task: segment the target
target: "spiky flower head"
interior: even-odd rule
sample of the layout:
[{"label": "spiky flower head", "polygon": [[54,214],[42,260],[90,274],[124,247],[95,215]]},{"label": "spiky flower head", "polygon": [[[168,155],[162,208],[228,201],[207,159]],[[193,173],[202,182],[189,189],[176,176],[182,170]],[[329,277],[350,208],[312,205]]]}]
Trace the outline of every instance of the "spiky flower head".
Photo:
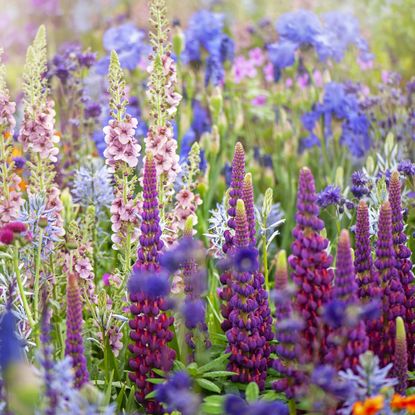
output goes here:
[{"label": "spiky flower head", "polygon": [[[327,363],[333,364],[336,367],[345,369],[350,368],[355,369],[358,363],[359,356],[368,350],[369,340],[366,333],[366,327],[364,321],[360,321],[351,327],[339,327],[328,334],[327,339],[328,348],[329,350],[325,358]],[[335,281],[331,297],[345,308],[349,307],[358,306],[358,287],[356,282],[351,250],[349,234],[347,230],[342,230],[338,244],[335,277]]]},{"label": "spiky flower head", "polygon": [[[354,264],[357,276],[357,281],[359,288],[358,293],[360,298],[363,303],[367,303],[376,299],[381,305],[383,294],[383,288],[380,281],[379,275],[373,263],[370,236],[369,212],[368,207],[365,201],[361,200],[358,204],[355,237],[355,257]],[[383,339],[383,313],[379,313],[379,317],[366,321],[366,329],[369,340],[369,346],[372,351],[379,355],[381,346]]]},{"label": "spiky flower head", "polygon": [[309,359],[313,359],[317,337],[323,340],[319,348],[322,353],[325,347],[322,332],[323,328],[321,319],[319,315],[319,309],[323,307],[329,298],[333,276],[333,272],[330,268],[333,259],[327,254],[328,240],[320,234],[324,227],[324,223],[318,216],[319,210],[313,175],[308,168],[303,168],[300,172],[297,197],[297,212],[295,217],[297,224],[293,231],[294,242],[291,247],[292,253],[289,258],[289,264],[293,270],[292,278],[298,289],[295,299],[294,310],[305,319],[305,327],[302,334],[304,350]]},{"label": "spiky flower head", "polygon": [[247,173],[245,176],[242,189],[242,198],[245,205],[248,223],[250,244],[254,246],[256,245],[256,237],[255,239],[256,231],[255,206],[254,203],[254,192],[251,173]]},{"label": "spiky flower head", "polygon": [[395,388],[396,392],[402,395],[404,395],[406,392],[408,380],[408,362],[407,343],[404,320],[400,317],[396,317],[396,332],[395,345],[394,368],[394,372],[397,379],[398,383]]},{"label": "spiky flower head", "polygon": [[394,171],[391,175],[389,186],[389,200],[392,212],[392,221],[393,243],[396,256],[397,266],[400,281],[405,294],[405,303],[406,313],[404,317],[406,331],[408,344],[408,363],[411,370],[414,368],[415,348],[415,297],[414,275],[412,271],[411,251],[407,245],[407,237],[404,231],[404,224],[402,212],[401,191],[401,185],[399,171]]},{"label": "spiky flower head", "polygon": [[395,319],[400,316],[404,318],[406,313],[405,302],[405,293],[402,286],[396,266],[397,265],[395,251],[393,246],[392,229],[392,213],[390,204],[387,200],[381,207],[379,218],[378,231],[378,238],[376,246],[376,259],[375,264],[379,272],[384,290],[383,302],[384,322],[383,344],[381,354],[383,363],[386,364],[393,360],[394,351],[395,327]]},{"label": "spiky flower head", "polygon": [[65,347],[65,356],[70,356],[72,360],[72,365],[75,372],[75,386],[80,389],[89,379],[89,375],[86,364],[82,334],[83,327],[82,308],[82,302],[79,288],[77,278],[74,274],[69,274],[67,284],[67,312],[66,325],[67,329]]}]

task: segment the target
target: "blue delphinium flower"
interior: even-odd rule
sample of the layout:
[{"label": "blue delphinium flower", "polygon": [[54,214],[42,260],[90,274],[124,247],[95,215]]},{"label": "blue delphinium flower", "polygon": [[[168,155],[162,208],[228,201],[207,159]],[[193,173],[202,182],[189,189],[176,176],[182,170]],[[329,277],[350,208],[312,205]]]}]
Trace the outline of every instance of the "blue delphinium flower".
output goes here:
[{"label": "blue delphinium flower", "polygon": [[[121,67],[130,70],[134,70],[140,62],[141,58],[147,56],[150,51],[150,47],[144,40],[145,36],[144,33],[131,23],[125,23],[119,26],[110,28],[104,33],[103,40],[103,45],[107,53],[114,49],[117,53],[120,61]],[[102,75],[107,73],[109,65],[109,54],[96,63],[96,72]]]},{"label": "blue delphinium flower", "polygon": [[192,144],[202,136],[206,132],[211,132],[211,122],[208,110],[201,105],[200,101],[194,100],[192,104],[192,122],[188,130],[182,138],[180,149],[180,157],[182,161],[186,158],[191,148]]},{"label": "blue delphinium flower", "polygon": [[184,302],[181,310],[185,320],[185,324],[188,329],[194,329],[200,325],[205,323],[206,307],[204,301],[200,299],[192,300],[189,299]]},{"label": "blue delphinium flower", "polygon": [[303,127],[309,132],[309,136],[303,140],[299,150],[310,147],[314,144],[320,146],[320,142],[314,131],[320,118],[324,119],[324,139],[326,140],[332,137],[332,119],[341,120],[342,130],[340,138],[340,143],[348,148],[351,154],[356,157],[362,157],[369,150],[371,143],[369,128],[370,124],[369,120],[361,109],[358,101],[354,92],[346,90],[345,84],[331,82],[325,85],[323,98],[322,102],[314,105],[313,109],[302,116]]},{"label": "blue delphinium flower", "polygon": [[276,30],[279,35],[279,42],[269,45],[268,49],[270,60],[274,67],[274,77],[277,82],[282,69],[293,65],[295,61],[295,52],[302,48],[313,47],[321,61],[332,59],[339,61],[343,58],[346,51],[351,45],[355,45],[358,49],[360,54],[359,57],[362,61],[368,61],[373,58],[365,41],[360,35],[357,21],[352,15],[339,12],[331,12],[323,16],[323,23],[316,14],[307,10],[297,10],[297,11],[286,13],[279,18],[276,24]]},{"label": "blue delphinium flower", "polygon": [[318,194],[317,202],[320,207],[325,208],[331,205],[339,205],[341,201],[342,197],[341,190],[339,187],[332,185],[328,185],[325,189]]},{"label": "blue delphinium flower", "polygon": [[192,381],[189,375],[183,371],[172,374],[166,383],[155,386],[157,400],[165,404],[166,406],[166,412],[178,411],[184,415],[196,415],[199,413],[200,399],[191,389]]},{"label": "blue delphinium flower", "polygon": [[91,205],[95,206],[97,216],[101,216],[104,212],[105,208],[109,207],[114,197],[109,174],[106,167],[100,159],[93,159],[82,166],[76,171],[73,184],[72,193],[75,202],[85,208]]},{"label": "blue delphinium flower", "polygon": [[210,83],[217,85],[223,82],[224,76],[224,69],[223,65],[225,61],[232,61],[234,56],[234,43],[232,39],[224,33],[224,16],[218,13],[214,13],[207,10],[202,10],[197,12],[190,18],[188,28],[185,33],[186,41],[185,49],[182,58],[185,62],[200,62],[202,59],[202,50],[206,51],[208,55],[206,65],[205,82],[206,86]]},{"label": "blue delphinium flower", "polygon": [[4,373],[9,366],[9,365],[20,361],[23,357],[23,344],[18,338],[16,334],[16,318],[13,313],[9,310],[8,310],[0,316],[0,370]]}]

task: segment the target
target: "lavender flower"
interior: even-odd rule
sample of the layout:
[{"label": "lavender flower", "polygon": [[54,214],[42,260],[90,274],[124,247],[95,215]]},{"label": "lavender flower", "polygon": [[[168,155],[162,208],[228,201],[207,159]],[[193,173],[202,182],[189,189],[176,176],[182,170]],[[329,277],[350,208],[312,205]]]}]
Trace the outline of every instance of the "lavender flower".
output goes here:
[{"label": "lavender flower", "polygon": [[357,171],[352,174],[351,179],[352,184],[351,189],[352,194],[357,198],[359,199],[366,195],[370,193],[370,190],[368,186],[369,179],[368,178],[363,171]]},{"label": "lavender flower", "polygon": [[248,403],[240,397],[235,395],[228,395],[225,400],[224,407],[225,415],[264,415],[272,413],[277,415],[288,415],[289,413],[287,405],[281,401],[269,402],[264,400]]},{"label": "lavender flower", "polygon": [[87,369],[82,336],[82,326],[83,328],[81,295],[80,293],[76,276],[72,274],[68,275],[67,292],[67,311],[66,325],[67,329],[65,347],[65,356],[70,356],[75,373],[74,386],[80,388],[89,381],[89,374]]}]

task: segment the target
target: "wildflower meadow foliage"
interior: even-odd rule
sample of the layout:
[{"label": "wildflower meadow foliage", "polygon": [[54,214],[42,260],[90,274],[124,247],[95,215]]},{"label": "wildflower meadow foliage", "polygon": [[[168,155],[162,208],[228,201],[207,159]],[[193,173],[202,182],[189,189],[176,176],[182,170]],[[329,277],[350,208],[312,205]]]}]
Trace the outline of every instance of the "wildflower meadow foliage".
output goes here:
[{"label": "wildflower meadow foliage", "polygon": [[[200,1],[132,0],[16,0],[0,18],[0,309],[0,413],[7,415],[110,414],[235,415],[397,415],[415,414],[415,278],[413,273],[415,224],[415,84],[413,60],[413,0],[372,1],[364,11],[360,2],[351,1],[347,11],[335,9],[335,2]],[[388,27],[398,19],[405,36]]]}]

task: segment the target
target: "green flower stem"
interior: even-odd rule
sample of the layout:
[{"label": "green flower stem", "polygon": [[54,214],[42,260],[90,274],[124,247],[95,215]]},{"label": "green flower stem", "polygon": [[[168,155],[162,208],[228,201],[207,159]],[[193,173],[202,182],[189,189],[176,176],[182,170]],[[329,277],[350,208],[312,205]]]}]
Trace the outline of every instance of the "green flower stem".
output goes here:
[{"label": "green flower stem", "polygon": [[40,281],[40,277],[41,259],[42,245],[44,230],[43,228],[40,228],[40,232],[39,236],[38,247],[35,260],[35,267],[34,290],[34,315],[35,321],[40,321],[38,320],[39,314],[39,297]]},{"label": "green flower stem", "polygon": [[262,241],[263,259],[263,266],[264,270],[265,286],[268,292],[270,288],[269,283],[269,273],[268,260],[267,247],[266,232],[262,237]]},{"label": "green flower stem", "polygon": [[15,246],[13,253],[13,266],[16,277],[20,297],[26,314],[28,319],[29,324],[32,330],[33,330],[36,324],[32,316],[30,308],[28,304],[23,285],[20,271],[19,266],[19,247]]}]

